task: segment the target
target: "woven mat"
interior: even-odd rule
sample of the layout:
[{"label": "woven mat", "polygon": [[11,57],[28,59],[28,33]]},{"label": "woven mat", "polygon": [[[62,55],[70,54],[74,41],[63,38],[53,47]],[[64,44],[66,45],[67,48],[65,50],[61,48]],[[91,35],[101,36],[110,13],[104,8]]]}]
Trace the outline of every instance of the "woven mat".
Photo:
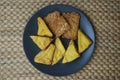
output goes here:
[{"label": "woven mat", "polygon": [[[120,0],[0,0],[0,80],[120,80]],[[22,36],[26,23],[35,12],[44,7],[51,4],[61,4],[59,3],[66,4],[67,4],[77,8],[83,11],[87,15],[94,26],[95,31],[96,35],[96,47],[90,62],[86,65],[83,69],[76,73],[68,76],[62,77],[56,77],[50,76],[41,72],[40,72],[33,67],[29,62],[25,56],[25,54],[23,50],[22,41]]]}]

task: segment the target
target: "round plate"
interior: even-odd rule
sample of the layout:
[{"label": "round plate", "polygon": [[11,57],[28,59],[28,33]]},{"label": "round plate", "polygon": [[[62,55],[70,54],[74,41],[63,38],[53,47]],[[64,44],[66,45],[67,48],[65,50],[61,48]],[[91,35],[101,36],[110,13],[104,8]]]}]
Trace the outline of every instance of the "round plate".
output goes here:
[{"label": "round plate", "polygon": [[[44,8],[43,8],[33,15],[27,24],[24,31],[23,38],[23,45],[25,53],[28,59],[32,65],[40,71],[50,75],[59,76],[63,76],[71,74],[76,72],[83,68],[88,62],[90,59],[92,55],[94,49],[95,41],[95,37],[93,27],[90,22],[85,15],[84,13],[79,10],[70,6],[61,4],[57,4],[55,5],[51,5]],[[39,16],[43,18],[44,17],[49,13],[54,11],[57,10],[62,13],[63,12],[75,12],[79,13],[81,17],[80,20],[80,26],[79,26],[82,31],[92,40],[92,44],[87,50],[83,52],[79,58],[69,63],[63,64],[60,62],[53,66],[50,66],[42,64],[38,64],[34,62],[34,58],[35,56],[40,50],[30,38],[29,36],[32,35],[37,35],[37,31],[38,27],[37,23],[37,19]],[[63,44],[66,48],[68,45],[69,40],[65,39],[62,39]],[[77,42],[76,40],[75,42]]]}]

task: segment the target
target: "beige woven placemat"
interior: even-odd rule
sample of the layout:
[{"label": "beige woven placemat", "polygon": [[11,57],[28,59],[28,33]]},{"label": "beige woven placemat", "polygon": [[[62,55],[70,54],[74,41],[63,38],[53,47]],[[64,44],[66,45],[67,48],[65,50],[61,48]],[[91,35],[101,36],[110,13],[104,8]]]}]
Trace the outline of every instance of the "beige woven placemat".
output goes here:
[{"label": "beige woven placemat", "polygon": [[[0,80],[120,80],[120,0],[0,0]],[[59,3],[66,4],[67,4],[77,8],[83,11],[89,18],[94,26],[95,31],[96,35],[96,47],[90,62],[81,70],[78,72],[69,76],[61,77],[55,77],[44,74],[43,73],[36,70],[29,62],[25,56],[25,54],[23,50],[22,41],[22,36],[25,26],[27,22],[34,13],[38,10],[48,5],[53,4],[61,4]]]}]

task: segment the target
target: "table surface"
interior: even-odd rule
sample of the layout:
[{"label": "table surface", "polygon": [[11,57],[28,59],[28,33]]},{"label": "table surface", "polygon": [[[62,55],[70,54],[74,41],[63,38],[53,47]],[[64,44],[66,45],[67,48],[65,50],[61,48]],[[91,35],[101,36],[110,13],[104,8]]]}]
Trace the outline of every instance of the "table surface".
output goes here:
[{"label": "table surface", "polygon": [[[119,80],[120,78],[120,0],[0,0],[0,80]],[[89,63],[81,70],[74,74],[67,76],[61,77],[51,76],[38,71],[31,65],[27,59],[23,50],[22,39],[22,37],[25,26],[30,18],[35,12],[44,7],[48,5],[52,5],[53,4],[65,4],[70,5],[76,8],[81,10],[87,15],[94,27],[96,36],[96,41],[95,50],[91,59]]]}]

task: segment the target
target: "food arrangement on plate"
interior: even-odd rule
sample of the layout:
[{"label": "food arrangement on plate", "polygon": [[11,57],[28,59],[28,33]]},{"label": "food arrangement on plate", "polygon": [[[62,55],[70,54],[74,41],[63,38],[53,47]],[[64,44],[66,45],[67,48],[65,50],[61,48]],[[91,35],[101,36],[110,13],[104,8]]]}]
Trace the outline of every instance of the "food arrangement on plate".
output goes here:
[{"label": "food arrangement on plate", "polygon": [[[57,64],[60,60],[62,60],[62,64],[69,63],[75,60],[80,57],[80,54],[84,52],[92,43],[91,39],[86,35],[85,35],[83,31],[79,28],[80,16],[78,13],[74,12],[60,13],[59,11],[55,11],[50,13],[46,16],[44,18],[38,17],[37,22],[38,20],[38,30],[37,35],[31,35],[30,37],[32,40],[41,50],[34,58],[34,62],[47,65],[53,65]],[[70,40],[69,44],[66,50],[64,46],[62,43],[61,38],[65,38]],[[77,40],[79,44],[75,45],[74,40]]]}]

